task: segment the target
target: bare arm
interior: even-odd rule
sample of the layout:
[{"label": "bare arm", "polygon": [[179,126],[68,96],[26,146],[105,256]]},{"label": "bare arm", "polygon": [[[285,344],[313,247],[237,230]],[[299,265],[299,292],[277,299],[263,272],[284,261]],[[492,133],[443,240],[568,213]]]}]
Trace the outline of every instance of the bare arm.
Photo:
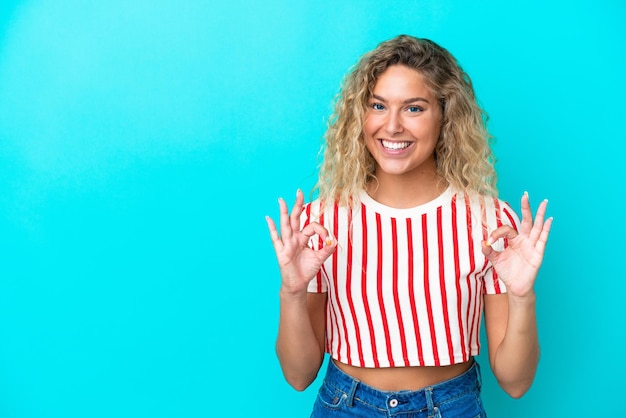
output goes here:
[{"label": "bare arm", "polygon": [[[285,379],[297,390],[304,390],[316,377],[323,360],[324,328],[326,294],[308,294],[307,289],[308,284],[315,276],[323,263],[336,249],[336,243],[325,228],[314,221],[300,231],[300,218],[303,208],[303,193],[298,190],[294,207],[290,215],[285,201],[279,198],[280,216],[280,236],[272,219],[268,217],[267,221],[280,269],[282,281],[280,292],[280,312],[279,329],[276,348]],[[325,244],[320,250],[316,251],[308,247],[308,241],[314,235],[319,235]]]},{"label": "bare arm", "polygon": [[[543,259],[544,252],[552,222],[552,218],[545,220],[547,201],[542,202],[533,221],[527,194],[522,197],[522,219],[519,235],[512,227],[504,226],[492,232],[489,242],[483,245],[483,251],[507,286],[507,294],[485,296],[485,317],[491,367],[501,387],[511,396],[517,398],[522,396],[530,388],[535,375],[539,358],[539,348],[536,317],[534,283]],[[510,244],[503,252],[497,252],[489,245],[499,238],[507,238]]]},{"label": "bare arm", "polygon": [[534,379],[539,359],[539,348],[535,310],[535,300],[534,295],[523,300],[512,302],[507,294],[485,296],[485,318],[489,349],[489,356],[492,369],[501,387],[512,397],[519,398],[529,389]]},{"label": "bare arm", "polygon": [[302,297],[285,294],[281,288],[281,301],[279,329],[276,346],[277,352],[285,378],[296,390],[304,390],[314,381],[323,361],[324,351],[324,330],[326,293],[310,294]]}]

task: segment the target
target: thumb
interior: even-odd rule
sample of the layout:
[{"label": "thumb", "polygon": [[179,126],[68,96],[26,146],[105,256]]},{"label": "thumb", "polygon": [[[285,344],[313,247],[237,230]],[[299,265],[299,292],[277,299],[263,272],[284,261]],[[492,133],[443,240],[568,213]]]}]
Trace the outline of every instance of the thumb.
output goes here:
[{"label": "thumb", "polygon": [[337,247],[337,241],[329,235],[323,240],[323,247],[317,252],[322,262],[326,260],[336,251]]},{"label": "thumb", "polygon": [[497,254],[497,251],[494,250],[491,245],[493,243],[488,240],[489,241],[482,241],[481,244],[481,248],[482,252],[489,261],[493,261],[493,260]]}]

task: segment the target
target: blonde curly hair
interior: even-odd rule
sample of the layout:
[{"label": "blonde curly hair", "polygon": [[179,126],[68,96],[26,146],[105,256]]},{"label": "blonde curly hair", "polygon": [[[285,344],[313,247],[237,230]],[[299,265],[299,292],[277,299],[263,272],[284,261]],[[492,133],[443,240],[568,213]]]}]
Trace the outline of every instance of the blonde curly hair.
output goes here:
[{"label": "blonde curly hair", "polygon": [[432,41],[405,35],[401,35],[378,45],[375,49],[364,55],[346,76],[341,90],[334,100],[334,110],[329,120],[324,143],[320,152],[323,156],[315,189],[322,200],[334,200],[343,205],[351,205],[368,183],[375,179],[376,162],[365,146],[363,130],[367,106],[378,77],[391,65],[403,65],[416,70],[424,77],[427,85],[439,100],[442,110],[442,122],[441,133],[435,149],[436,166],[439,177],[457,190],[497,196],[496,177],[494,166],[495,159],[490,146],[492,139],[486,127],[487,116],[477,103],[471,80],[453,56],[446,50]]}]

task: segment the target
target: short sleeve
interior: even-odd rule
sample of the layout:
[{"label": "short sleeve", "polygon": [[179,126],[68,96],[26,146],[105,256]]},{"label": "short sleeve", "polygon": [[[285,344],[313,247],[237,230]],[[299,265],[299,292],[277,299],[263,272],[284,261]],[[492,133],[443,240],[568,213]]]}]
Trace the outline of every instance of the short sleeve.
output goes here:
[{"label": "short sleeve", "polygon": [[[490,222],[491,230],[504,225],[510,225],[515,231],[519,231],[520,221],[518,216],[508,203],[496,198],[494,210],[495,218],[493,218],[493,222]],[[483,278],[483,293],[488,294],[497,294],[506,293],[506,286],[503,281],[499,278],[497,273],[490,262],[486,268]],[[500,251],[508,246],[507,239],[494,243],[494,249]]]}]

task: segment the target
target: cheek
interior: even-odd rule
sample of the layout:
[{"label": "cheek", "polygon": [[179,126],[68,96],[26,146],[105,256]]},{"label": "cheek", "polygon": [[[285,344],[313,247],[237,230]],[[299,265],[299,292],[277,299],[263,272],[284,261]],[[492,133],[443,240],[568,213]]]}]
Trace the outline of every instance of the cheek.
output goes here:
[{"label": "cheek", "polygon": [[435,139],[435,142],[439,142],[439,140],[441,136],[441,127],[440,125],[436,125],[433,129],[433,135]]},{"label": "cheek", "polygon": [[376,138],[376,134],[377,130],[376,129],[370,122],[369,126],[367,122],[366,122],[363,128],[364,136],[363,134],[363,139],[366,147],[370,152],[370,154],[373,150],[377,141],[375,138]]},{"label": "cheek", "polygon": [[437,122],[433,121],[429,121],[428,123],[417,123],[410,129],[414,136],[420,138],[436,140],[440,137],[441,128]]},{"label": "cheek", "polygon": [[372,154],[374,150],[374,141],[371,136],[367,135],[365,135],[364,143],[365,147],[370,154]]},{"label": "cheek", "polygon": [[375,130],[374,129],[374,123],[372,119],[372,118],[367,117],[369,118],[366,118],[363,125],[363,129],[366,139],[371,136],[372,136]]}]

